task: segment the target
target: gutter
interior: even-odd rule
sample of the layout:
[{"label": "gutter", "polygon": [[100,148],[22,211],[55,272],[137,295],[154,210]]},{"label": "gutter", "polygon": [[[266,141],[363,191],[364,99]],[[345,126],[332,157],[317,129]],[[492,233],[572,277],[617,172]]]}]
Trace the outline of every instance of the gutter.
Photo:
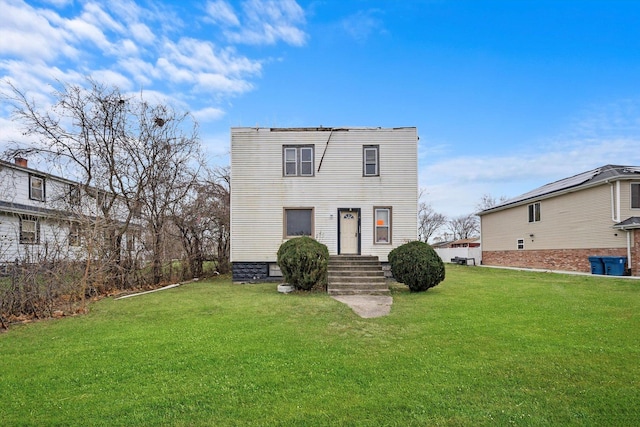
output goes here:
[{"label": "gutter", "polygon": [[475,215],[481,216],[518,206],[527,205],[535,202],[540,201],[558,196],[563,195],[582,190],[592,188],[609,183],[613,184],[613,180],[615,182],[631,180],[637,180],[639,177],[624,176],[626,177],[619,177],[614,180],[608,179],[610,180],[601,180],[590,184],[580,185],[552,192],[511,203],[498,206],[479,212]]}]

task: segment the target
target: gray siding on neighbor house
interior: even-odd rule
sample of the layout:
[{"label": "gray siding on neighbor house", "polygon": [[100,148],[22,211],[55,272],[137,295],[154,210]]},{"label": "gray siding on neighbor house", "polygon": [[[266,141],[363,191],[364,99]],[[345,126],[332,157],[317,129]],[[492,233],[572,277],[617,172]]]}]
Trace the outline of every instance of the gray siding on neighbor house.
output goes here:
[{"label": "gray siding on neighbor house", "polygon": [[[390,250],[397,245],[417,238],[417,128],[382,129],[376,128],[352,128],[327,130],[248,128],[232,128],[231,133],[231,262],[275,262],[277,249],[284,240],[284,208],[314,208],[314,238],[327,245],[331,254],[336,254],[338,249],[338,208],[361,209],[361,255],[378,255],[385,262]],[[312,145],[314,149],[314,177],[283,177],[282,145]],[[392,244],[374,244],[374,207],[392,207]],[[364,145],[379,145],[380,176],[363,177],[363,149]]]}]

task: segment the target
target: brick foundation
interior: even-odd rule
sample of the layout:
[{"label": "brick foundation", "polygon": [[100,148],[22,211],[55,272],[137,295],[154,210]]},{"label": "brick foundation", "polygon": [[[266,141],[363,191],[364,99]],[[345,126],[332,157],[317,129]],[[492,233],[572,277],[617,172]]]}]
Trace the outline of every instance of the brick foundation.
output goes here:
[{"label": "brick foundation", "polygon": [[[545,269],[551,270],[570,271],[591,273],[591,265],[588,258],[590,256],[627,256],[627,252],[626,248],[609,248],[605,249],[573,249],[551,250],[524,250],[502,251],[482,251],[482,265]],[[637,275],[639,265],[638,254],[640,254],[640,242],[638,242],[640,235],[640,230],[635,230],[636,233],[635,246],[632,250],[632,274]]]}]

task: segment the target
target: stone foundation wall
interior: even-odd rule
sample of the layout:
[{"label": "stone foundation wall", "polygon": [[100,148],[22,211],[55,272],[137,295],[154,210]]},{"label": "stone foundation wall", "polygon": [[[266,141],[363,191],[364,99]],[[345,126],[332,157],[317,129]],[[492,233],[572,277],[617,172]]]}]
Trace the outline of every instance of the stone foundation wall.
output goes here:
[{"label": "stone foundation wall", "polygon": [[232,265],[232,270],[233,282],[244,282],[267,281],[277,281],[283,279],[280,277],[273,277],[269,275],[269,264],[265,262],[234,262]]},{"label": "stone foundation wall", "polygon": [[[609,248],[605,249],[574,249],[552,250],[524,250],[502,251],[482,251],[482,265],[545,269],[551,270],[570,271],[591,273],[591,265],[588,258],[590,256],[627,256],[627,252],[626,248]],[[632,274],[638,275],[638,257],[636,254],[640,253],[640,245],[637,238],[635,239],[636,247],[632,254]]]}]

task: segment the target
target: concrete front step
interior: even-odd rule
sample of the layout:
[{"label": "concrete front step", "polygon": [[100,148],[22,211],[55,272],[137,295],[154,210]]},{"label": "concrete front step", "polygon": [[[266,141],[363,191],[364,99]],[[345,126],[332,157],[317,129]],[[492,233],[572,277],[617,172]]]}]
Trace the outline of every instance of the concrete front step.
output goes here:
[{"label": "concrete front step", "polygon": [[328,272],[329,279],[352,278],[365,278],[369,280],[384,279],[384,274],[381,270],[376,272],[360,271],[336,272],[331,272],[333,271]]},{"label": "concrete front step", "polygon": [[348,295],[368,295],[385,296],[390,295],[390,291],[388,289],[384,290],[361,288],[363,289],[357,289],[329,289],[328,294],[333,296]]},{"label": "concrete front step", "polygon": [[388,295],[390,292],[380,263],[377,257],[373,256],[331,256],[329,261],[328,272],[328,285],[327,290],[330,295]]}]

